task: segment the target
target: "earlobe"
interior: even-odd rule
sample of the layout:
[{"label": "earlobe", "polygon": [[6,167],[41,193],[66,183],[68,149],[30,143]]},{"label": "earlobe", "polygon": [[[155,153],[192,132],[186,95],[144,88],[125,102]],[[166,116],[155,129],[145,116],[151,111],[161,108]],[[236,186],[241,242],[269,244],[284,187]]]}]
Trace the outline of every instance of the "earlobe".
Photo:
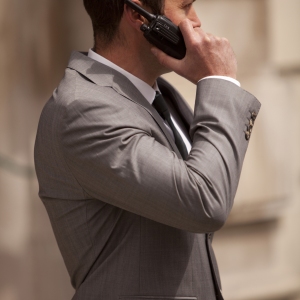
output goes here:
[{"label": "earlobe", "polygon": [[135,11],[127,5],[125,3],[124,8],[124,16],[127,21],[130,25],[138,30],[140,30],[141,25],[144,23],[145,23],[145,21],[144,17],[139,14],[139,13]]}]

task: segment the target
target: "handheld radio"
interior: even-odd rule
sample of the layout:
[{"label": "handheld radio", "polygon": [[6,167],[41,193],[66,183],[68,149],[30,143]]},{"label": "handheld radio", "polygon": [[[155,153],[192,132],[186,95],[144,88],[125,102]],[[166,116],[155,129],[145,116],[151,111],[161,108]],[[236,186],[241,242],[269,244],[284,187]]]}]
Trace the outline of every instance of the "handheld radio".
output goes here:
[{"label": "handheld radio", "polygon": [[183,37],[181,32],[179,28],[169,19],[163,15],[155,15],[148,12],[141,7],[130,0],[125,0],[125,4],[126,4],[134,10],[144,17],[149,21],[149,25],[143,24],[140,28],[144,33],[144,37],[152,44],[167,54],[177,59],[181,59],[185,57],[186,49]]}]

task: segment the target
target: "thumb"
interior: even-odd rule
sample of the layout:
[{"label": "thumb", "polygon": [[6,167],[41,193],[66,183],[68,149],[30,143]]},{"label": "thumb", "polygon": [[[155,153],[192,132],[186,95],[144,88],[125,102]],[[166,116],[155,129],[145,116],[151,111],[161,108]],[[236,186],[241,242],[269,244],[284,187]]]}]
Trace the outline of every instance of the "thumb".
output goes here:
[{"label": "thumb", "polygon": [[151,52],[155,55],[158,60],[160,64],[168,68],[168,69],[175,70],[179,62],[180,61],[168,55],[159,49],[155,47],[152,47],[151,50]]}]

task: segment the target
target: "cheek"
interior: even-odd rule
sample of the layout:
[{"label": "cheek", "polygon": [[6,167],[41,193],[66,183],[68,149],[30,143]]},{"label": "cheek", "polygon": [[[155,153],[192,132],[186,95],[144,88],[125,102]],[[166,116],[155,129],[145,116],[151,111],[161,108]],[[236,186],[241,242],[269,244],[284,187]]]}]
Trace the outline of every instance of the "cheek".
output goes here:
[{"label": "cheek", "polygon": [[184,11],[180,10],[165,9],[165,15],[176,25],[178,25],[182,20],[186,18],[186,15]]}]

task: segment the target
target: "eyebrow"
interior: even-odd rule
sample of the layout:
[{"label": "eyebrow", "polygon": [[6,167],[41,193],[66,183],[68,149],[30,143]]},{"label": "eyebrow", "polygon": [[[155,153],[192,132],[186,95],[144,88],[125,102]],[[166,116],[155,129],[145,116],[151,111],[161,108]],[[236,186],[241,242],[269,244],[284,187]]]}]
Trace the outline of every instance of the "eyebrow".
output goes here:
[{"label": "eyebrow", "polygon": [[191,0],[193,1],[187,0],[183,0],[180,5],[180,7],[184,7],[185,5],[194,3],[196,0]]}]

